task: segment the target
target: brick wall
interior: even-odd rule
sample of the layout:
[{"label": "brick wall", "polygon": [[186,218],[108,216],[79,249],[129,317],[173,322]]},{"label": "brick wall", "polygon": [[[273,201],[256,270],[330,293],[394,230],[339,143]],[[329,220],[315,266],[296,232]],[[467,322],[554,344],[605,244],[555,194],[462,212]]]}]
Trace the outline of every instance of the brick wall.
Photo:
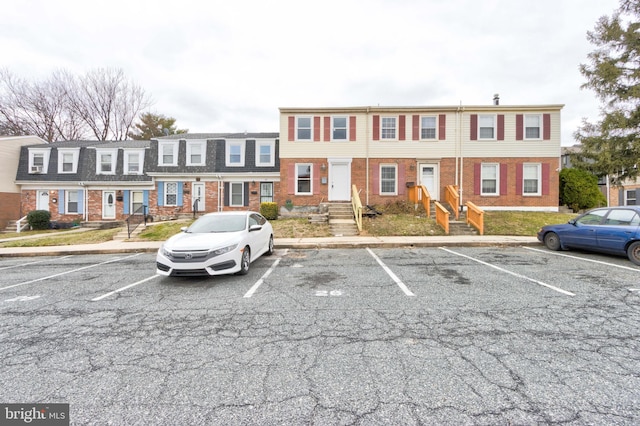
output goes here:
[{"label": "brick wall", "polygon": [[20,200],[22,194],[16,193],[1,192],[0,195],[0,229],[4,229],[7,225],[10,220],[15,220],[20,219],[21,215],[21,205]]}]

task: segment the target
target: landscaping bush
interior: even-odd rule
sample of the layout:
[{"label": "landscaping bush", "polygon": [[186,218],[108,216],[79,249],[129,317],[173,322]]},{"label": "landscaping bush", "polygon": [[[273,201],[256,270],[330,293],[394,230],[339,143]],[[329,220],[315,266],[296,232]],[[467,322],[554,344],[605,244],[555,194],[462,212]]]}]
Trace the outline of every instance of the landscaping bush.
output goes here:
[{"label": "landscaping bush", "polygon": [[260,206],[260,212],[266,219],[271,220],[276,220],[278,217],[278,208],[277,203],[273,202],[262,202]]},{"label": "landscaping bush", "polygon": [[597,177],[583,170],[572,168],[565,168],[560,173],[560,205],[566,205],[576,212],[583,209],[588,209],[607,205],[606,199],[598,187],[598,181]]},{"label": "landscaping bush", "polygon": [[27,213],[27,220],[32,230],[42,230],[49,229],[51,224],[50,220],[51,216],[50,212],[45,210],[35,210]]}]

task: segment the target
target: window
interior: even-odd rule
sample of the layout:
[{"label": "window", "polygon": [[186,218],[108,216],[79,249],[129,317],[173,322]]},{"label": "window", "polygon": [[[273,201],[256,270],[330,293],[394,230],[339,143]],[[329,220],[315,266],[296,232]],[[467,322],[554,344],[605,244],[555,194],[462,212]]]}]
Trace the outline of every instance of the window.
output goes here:
[{"label": "window", "polygon": [[177,205],[177,198],[178,184],[175,182],[165,182],[165,186],[164,203],[165,206],[173,206]]},{"label": "window", "polygon": [[637,198],[636,191],[635,189],[633,190],[625,190],[625,205],[637,205]]},{"label": "window", "polygon": [[332,140],[337,141],[346,141],[348,133],[348,122],[347,117],[332,117]]},{"label": "window", "polygon": [[297,140],[312,140],[312,117],[296,117],[296,130]]},{"label": "window", "polygon": [[496,119],[495,115],[479,115],[478,119],[479,133],[479,139],[495,139],[495,125]]},{"label": "window", "polygon": [[79,148],[68,149],[58,148],[58,173],[76,173],[79,153]]},{"label": "window", "polygon": [[177,166],[177,160],[178,142],[171,142],[159,142],[159,156],[158,160],[159,162],[159,166]]},{"label": "window", "polygon": [[396,173],[397,169],[396,165],[380,165],[380,195],[396,195]]},{"label": "window", "polygon": [[244,206],[244,182],[230,182],[230,206]]},{"label": "window", "polygon": [[205,155],[206,147],[205,142],[201,141],[188,141],[186,147],[187,162],[187,166],[201,165],[205,165]]},{"label": "window", "polygon": [[117,150],[97,150],[97,174],[115,174],[115,165],[117,154]]},{"label": "window", "polygon": [[264,166],[271,167],[275,166],[275,154],[274,156],[275,148],[275,141],[256,141],[256,166]]},{"label": "window", "polygon": [[584,225],[598,225],[601,223],[603,218],[608,211],[607,209],[602,209],[598,210],[593,210],[577,219],[575,222]]},{"label": "window", "polygon": [[640,223],[640,219],[636,213],[632,210],[620,209],[615,209],[610,211],[606,218],[605,225],[626,226],[638,226]]},{"label": "window", "polygon": [[525,139],[541,139],[541,129],[542,117],[539,115],[525,115],[524,119],[525,123]]},{"label": "window", "polygon": [[540,189],[541,173],[541,164],[523,164],[523,195],[541,195]]},{"label": "window", "polygon": [[132,214],[143,214],[144,212],[143,213],[144,198],[143,191],[131,191],[131,210],[130,210]]},{"label": "window", "polygon": [[243,167],[245,164],[244,160],[245,156],[244,153],[245,145],[245,141],[226,141],[226,166],[235,167]]},{"label": "window", "polygon": [[481,171],[481,195],[499,195],[498,191],[499,173],[499,164],[482,164]]},{"label": "window", "polygon": [[381,139],[396,139],[396,117],[381,117]]},{"label": "window", "polygon": [[72,214],[73,213],[79,213],[78,208],[79,191],[65,191],[66,213]]},{"label": "window", "polygon": [[124,168],[124,174],[141,174],[142,170],[142,159],[143,155],[141,152],[129,151],[125,151],[124,156],[125,161]]},{"label": "window", "polygon": [[436,116],[426,116],[421,118],[421,139],[436,139]]},{"label": "window", "polygon": [[311,164],[296,164],[296,194],[308,195],[312,195],[312,187],[311,183],[312,175],[312,168]]},{"label": "window", "polygon": [[29,149],[29,173],[47,173],[48,166],[50,153],[50,149]]},{"label": "window", "polygon": [[273,183],[271,182],[261,182],[260,185],[260,202],[273,202]]}]

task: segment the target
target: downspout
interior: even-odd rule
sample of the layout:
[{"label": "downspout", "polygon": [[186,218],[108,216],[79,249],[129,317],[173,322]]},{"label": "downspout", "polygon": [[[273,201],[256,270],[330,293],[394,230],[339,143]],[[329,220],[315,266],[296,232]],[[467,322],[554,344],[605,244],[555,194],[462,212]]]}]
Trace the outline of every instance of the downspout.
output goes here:
[{"label": "downspout", "polygon": [[80,187],[82,187],[83,206],[83,210],[82,215],[83,213],[83,219],[85,222],[88,221],[88,198],[87,191],[83,182],[79,182]]},{"label": "downspout", "polygon": [[217,211],[223,211],[222,201],[223,195],[222,197],[223,185],[222,176],[218,173],[216,176],[218,180],[217,202]]},{"label": "downspout", "polygon": [[458,189],[459,193],[460,207],[464,212],[464,203],[463,198],[464,190],[463,186],[464,178],[464,160],[462,128],[463,124],[464,112],[464,108],[461,103],[458,109],[459,117],[458,137],[459,153],[460,159],[459,178]]},{"label": "downspout", "polygon": [[370,205],[369,196],[370,192],[369,171],[369,143],[370,133],[369,129],[370,119],[370,107],[366,107],[366,122],[365,145],[365,168],[366,166],[365,175],[365,188],[366,200],[365,205]]}]

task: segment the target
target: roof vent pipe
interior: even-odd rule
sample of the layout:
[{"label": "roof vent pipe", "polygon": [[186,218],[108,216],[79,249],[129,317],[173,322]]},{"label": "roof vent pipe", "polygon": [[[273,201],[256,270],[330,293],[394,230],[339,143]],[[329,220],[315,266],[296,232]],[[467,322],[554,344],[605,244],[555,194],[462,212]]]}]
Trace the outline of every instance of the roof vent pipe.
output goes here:
[{"label": "roof vent pipe", "polygon": [[495,93],[497,94],[494,94],[493,100],[493,104],[495,105],[499,105],[499,94]]}]

